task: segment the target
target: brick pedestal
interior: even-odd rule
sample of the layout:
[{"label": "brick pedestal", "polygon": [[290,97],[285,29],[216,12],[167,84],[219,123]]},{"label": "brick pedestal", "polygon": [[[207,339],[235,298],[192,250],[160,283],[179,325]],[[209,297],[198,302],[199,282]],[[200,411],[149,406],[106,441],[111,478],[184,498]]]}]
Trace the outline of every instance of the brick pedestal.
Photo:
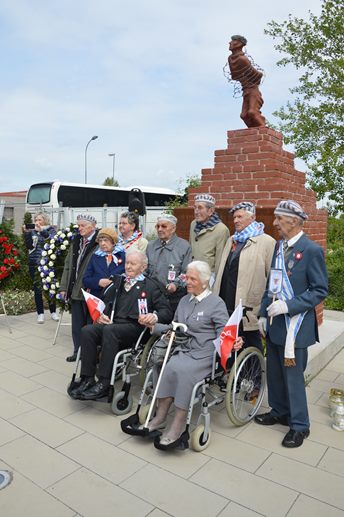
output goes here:
[{"label": "brick pedestal", "polygon": [[[326,245],[327,223],[327,211],[316,209],[316,197],[314,192],[305,186],[305,173],[295,170],[294,163],[294,154],[283,149],[282,134],[266,127],[228,131],[228,144],[227,149],[215,151],[214,167],[202,170],[201,187],[190,189],[189,196],[189,207],[193,207],[195,194],[207,192],[215,196],[222,220],[231,228],[231,218],[227,214],[230,207],[243,200],[255,202],[257,209],[257,220],[264,222],[266,232],[278,239],[276,232],[272,225],[274,208],[281,199],[292,199],[300,203],[309,216],[309,220],[305,223],[304,228],[308,236],[317,242],[325,249]],[[183,228],[187,228],[193,217],[192,208],[187,209],[179,209],[175,211],[179,221],[183,220]]]}]

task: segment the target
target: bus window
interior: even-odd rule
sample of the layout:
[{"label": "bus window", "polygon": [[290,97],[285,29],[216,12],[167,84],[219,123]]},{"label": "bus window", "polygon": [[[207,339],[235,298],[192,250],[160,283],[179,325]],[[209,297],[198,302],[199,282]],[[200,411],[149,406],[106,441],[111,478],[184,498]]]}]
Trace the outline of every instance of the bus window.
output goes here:
[{"label": "bus window", "polygon": [[146,206],[166,206],[167,202],[174,197],[170,195],[166,194],[152,193],[145,193],[145,198]]},{"label": "bus window", "polygon": [[86,200],[85,191],[86,189],[78,187],[63,185],[61,185],[58,191],[58,203],[62,202],[64,207],[85,207],[89,206]]},{"label": "bus window", "polygon": [[50,201],[51,188],[51,184],[38,184],[30,187],[27,198],[27,203],[30,204],[40,204],[49,203]]}]

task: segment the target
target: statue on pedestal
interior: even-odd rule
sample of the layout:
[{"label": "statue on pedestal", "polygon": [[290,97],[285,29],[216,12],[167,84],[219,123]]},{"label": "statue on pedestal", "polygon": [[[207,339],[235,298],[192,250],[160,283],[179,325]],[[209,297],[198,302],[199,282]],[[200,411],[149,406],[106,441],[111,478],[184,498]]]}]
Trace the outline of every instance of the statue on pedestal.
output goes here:
[{"label": "statue on pedestal", "polygon": [[240,116],[248,127],[261,127],[266,125],[266,121],[260,110],[264,102],[259,87],[263,76],[263,72],[242,50],[247,43],[246,37],[238,35],[233,35],[229,44],[229,49],[231,53],[228,58],[228,62],[230,73],[228,80],[237,81],[241,84],[243,100],[242,109]]}]

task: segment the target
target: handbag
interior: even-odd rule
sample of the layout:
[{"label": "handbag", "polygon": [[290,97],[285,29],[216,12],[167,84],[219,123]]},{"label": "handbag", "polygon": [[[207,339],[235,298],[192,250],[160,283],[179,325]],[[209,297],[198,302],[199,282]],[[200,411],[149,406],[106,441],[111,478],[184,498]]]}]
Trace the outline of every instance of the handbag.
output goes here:
[{"label": "handbag", "polygon": [[[150,367],[155,366],[160,367],[163,363],[168,345],[171,335],[172,331],[169,331],[153,344],[150,355],[148,361]],[[190,340],[190,336],[186,333],[180,332],[175,333],[175,338],[171,348],[170,358],[177,346],[186,346]]]}]

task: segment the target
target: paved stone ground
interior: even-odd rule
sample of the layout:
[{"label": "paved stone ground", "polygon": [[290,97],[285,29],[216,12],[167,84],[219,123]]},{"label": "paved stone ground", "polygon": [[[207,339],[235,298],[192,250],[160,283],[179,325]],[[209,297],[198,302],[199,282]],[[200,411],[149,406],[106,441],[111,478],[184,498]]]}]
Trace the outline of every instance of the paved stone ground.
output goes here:
[{"label": "paved stone ground", "polygon": [[115,417],[106,403],[73,401],[66,395],[66,387],[70,380],[73,366],[64,360],[71,350],[70,326],[62,326],[56,345],[51,346],[57,323],[47,319],[45,325],[37,325],[35,314],[10,318],[13,333],[9,334],[4,318],[0,318],[0,470],[11,470],[14,476],[11,485],[0,492],[0,514],[5,517],[28,515],[35,517],[105,517],[115,515],[119,517],[161,516],[234,517],[273,516],[332,517],[344,515],[344,433],[332,430],[328,410],[328,391],[332,387],[344,388],[344,348],[312,381],[307,389],[311,421],[311,434],[300,449],[288,450],[280,445],[287,428],[278,425],[268,428],[251,423],[243,427],[235,427],[228,419],[224,407],[212,408],[212,439],[208,448],[200,454],[191,450],[166,453],[156,450],[151,443],[125,435],[120,430],[119,417]]}]

